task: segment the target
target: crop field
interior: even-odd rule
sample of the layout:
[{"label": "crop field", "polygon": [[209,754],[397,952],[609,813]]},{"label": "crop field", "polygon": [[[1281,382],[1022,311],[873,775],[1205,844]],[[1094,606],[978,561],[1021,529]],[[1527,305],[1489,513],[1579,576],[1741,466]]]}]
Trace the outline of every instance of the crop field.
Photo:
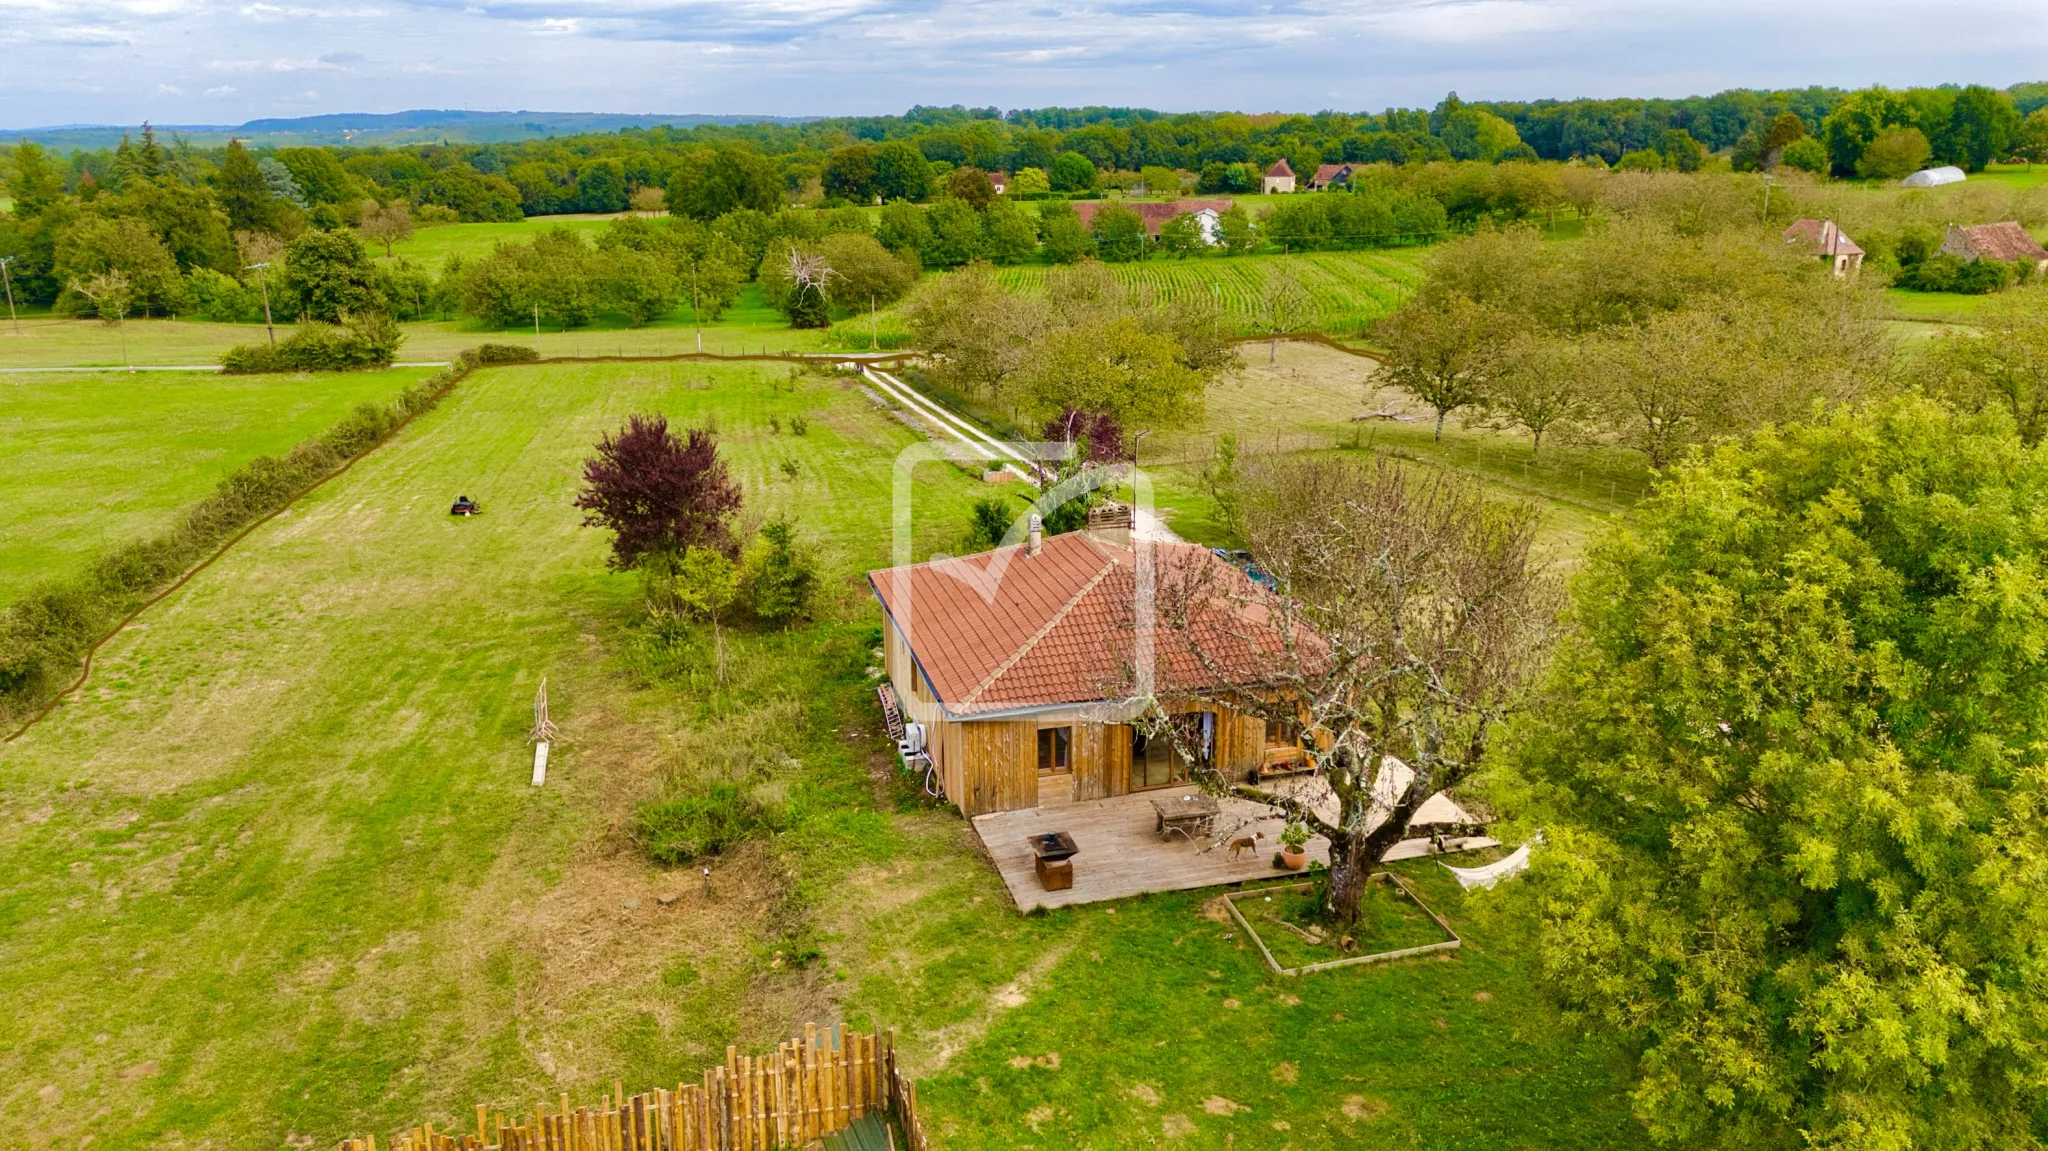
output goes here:
[{"label": "crop field", "polygon": [[[1159,259],[1108,265],[1122,282],[1147,289],[1164,301],[1210,298],[1220,302],[1227,314],[1240,318],[1241,331],[1250,332],[1248,317],[1269,285],[1288,278],[1305,287],[1319,309],[1313,328],[1339,337],[1355,335],[1405,300],[1422,278],[1421,248],[1383,250],[1176,260]],[[1025,292],[1042,291],[1048,270],[1045,266],[1025,265],[999,269],[999,277],[1006,287]]]},{"label": "crop field", "polygon": [[15,374],[0,376],[0,584],[1,607],[39,579],[67,575],[101,551],[166,528],[182,509],[202,498],[220,477],[260,455],[279,454],[329,427],[358,403],[387,401],[426,374],[425,369],[397,369],[385,372],[284,376],[222,376],[194,373]]}]

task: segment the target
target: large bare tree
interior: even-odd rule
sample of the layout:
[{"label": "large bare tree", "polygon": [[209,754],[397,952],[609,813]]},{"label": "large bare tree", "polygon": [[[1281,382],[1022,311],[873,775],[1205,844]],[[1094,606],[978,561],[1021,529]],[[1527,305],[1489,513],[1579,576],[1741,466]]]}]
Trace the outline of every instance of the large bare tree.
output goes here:
[{"label": "large bare tree", "polygon": [[[1356,921],[1365,884],[1428,798],[1467,779],[1481,766],[1504,720],[1521,705],[1557,628],[1561,584],[1531,556],[1537,519],[1533,507],[1490,499],[1473,483],[1446,473],[1342,460],[1254,460],[1240,463],[1238,527],[1252,555],[1277,583],[1277,591],[1250,590],[1214,565],[1159,564],[1154,608],[1162,655],[1189,665],[1162,675],[1146,721],[1154,731],[1185,741],[1191,729],[1169,717],[1207,703],[1302,731],[1304,750],[1320,771],[1306,786],[1286,790],[1227,779],[1215,768],[1193,773],[1211,791],[1253,801],[1303,824],[1330,842],[1330,914],[1343,925]],[[1408,765],[1406,780],[1391,759]]]}]

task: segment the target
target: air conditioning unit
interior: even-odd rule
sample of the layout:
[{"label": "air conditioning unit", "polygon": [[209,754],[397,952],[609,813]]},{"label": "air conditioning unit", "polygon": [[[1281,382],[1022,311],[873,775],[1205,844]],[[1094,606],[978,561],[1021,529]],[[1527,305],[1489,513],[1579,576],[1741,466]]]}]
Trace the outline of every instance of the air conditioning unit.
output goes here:
[{"label": "air conditioning unit", "polygon": [[901,756],[907,759],[924,751],[926,734],[924,724],[911,722],[905,724],[904,738],[898,741],[897,747]]}]

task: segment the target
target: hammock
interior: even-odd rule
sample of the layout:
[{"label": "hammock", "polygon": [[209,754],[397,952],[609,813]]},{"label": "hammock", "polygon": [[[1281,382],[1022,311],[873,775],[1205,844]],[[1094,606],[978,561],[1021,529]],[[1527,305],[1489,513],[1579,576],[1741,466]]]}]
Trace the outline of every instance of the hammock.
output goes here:
[{"label": "hammock", "polygon": [[1440,864],[1455,877],[1465,891],[1478,888],[1491,889],[1500,881],[1518,874],[1527,868],[1530,860],[1530,843],[1525,843],[1511,854],[1490,864],[1471,868],[1461,868]]}]

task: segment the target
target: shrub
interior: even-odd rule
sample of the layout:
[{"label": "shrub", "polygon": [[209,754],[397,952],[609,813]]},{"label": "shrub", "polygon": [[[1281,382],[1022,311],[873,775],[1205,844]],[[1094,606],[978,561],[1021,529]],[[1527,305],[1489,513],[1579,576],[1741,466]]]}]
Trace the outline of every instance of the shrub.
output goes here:
[{"label": "shrub", "polygon": [[687,864],[699,858],[714,856],[747,840],[775,831],[780,816],[732,783],[714,782],[694,790],[643,805],[636,818],[633,836],[656,863],[672,866]]},{"label": "shrub", "polygon": [[226,375],[307,371],[375,370],[389,367],[405,337],[390,317],[374,313],[350,321],[345,327],[303,322],[293,334],[274,346],[266,343],[235,346],[222,355],[222,369]]},{"label": "shrub", "polygon": [[762,527],[759,539],[745,554],[740,569],[740,599],[744,606],[760,620],[776,627],[808,618],[820,579],[817,561],[811,550],[796,538],[794,524],[779,516]]},{"label": "shrub", "polygon": [[970,510],[969,525],[964,545],[965,550],[970,554],[990,550],[1000,545],[1011,525],[1013,518],[1009,505],[1000,499],[984,498],[975,501]]},{"label": "shrub", "polygon": [[532,362],[541,358],[535,349],[523,345],[486,343],[476,346],[465,353],[472,364],[483,365]]}]

